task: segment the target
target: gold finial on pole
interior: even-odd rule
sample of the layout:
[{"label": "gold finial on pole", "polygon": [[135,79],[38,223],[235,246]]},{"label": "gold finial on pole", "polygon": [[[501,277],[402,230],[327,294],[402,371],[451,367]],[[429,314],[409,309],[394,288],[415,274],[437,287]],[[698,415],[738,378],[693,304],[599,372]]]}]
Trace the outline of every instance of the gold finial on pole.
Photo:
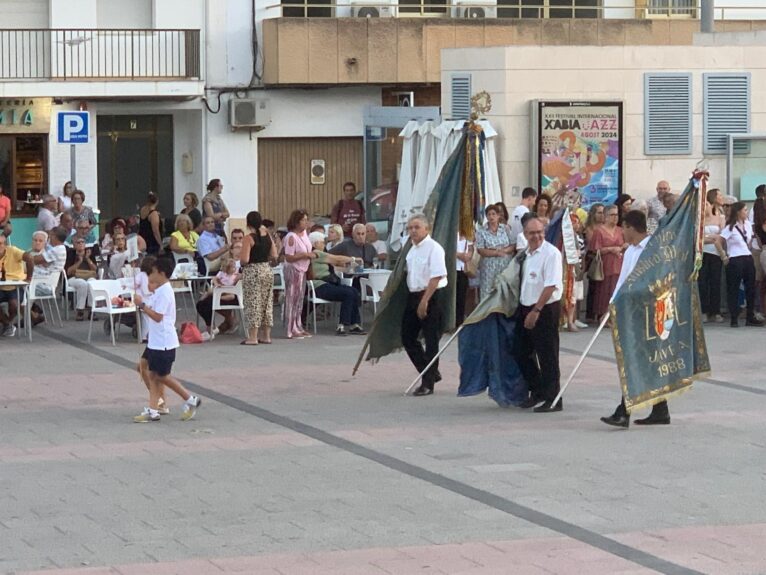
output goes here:
[{"label": "gold finial on pole", "polygon": [[481,116],[486,115],[492,108],[492,103],[490,94],[486,91],[481,91],[471,97],[471,120],[474,121],[478,120]]}]

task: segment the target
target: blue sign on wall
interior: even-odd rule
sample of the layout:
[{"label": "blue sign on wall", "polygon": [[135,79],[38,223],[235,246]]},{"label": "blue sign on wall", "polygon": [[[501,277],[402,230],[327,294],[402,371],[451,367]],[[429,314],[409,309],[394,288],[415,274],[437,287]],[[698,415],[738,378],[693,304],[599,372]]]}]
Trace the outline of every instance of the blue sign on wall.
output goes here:
[{"label": "blue sign on wall", "polygon": [[81,144],[88,143],[89,137],[89,112],[74,111],[58,112],[58,143],[65,144]]}]

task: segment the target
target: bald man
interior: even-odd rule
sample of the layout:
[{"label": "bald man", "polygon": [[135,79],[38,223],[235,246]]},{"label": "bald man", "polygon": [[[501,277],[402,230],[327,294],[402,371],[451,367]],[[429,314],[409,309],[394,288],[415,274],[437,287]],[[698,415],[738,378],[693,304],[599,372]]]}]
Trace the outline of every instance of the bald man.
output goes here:
[{"label": "bald man", "polygon": [[650,234],[654,232],[660,219],[667,213],[664,201],[665,197],[666,196],[671,193],[671,186],[667,181],[662,180],[657,183],[656,190],[656,196],[647,201],[648,210],[647,219],[647,227]]}]

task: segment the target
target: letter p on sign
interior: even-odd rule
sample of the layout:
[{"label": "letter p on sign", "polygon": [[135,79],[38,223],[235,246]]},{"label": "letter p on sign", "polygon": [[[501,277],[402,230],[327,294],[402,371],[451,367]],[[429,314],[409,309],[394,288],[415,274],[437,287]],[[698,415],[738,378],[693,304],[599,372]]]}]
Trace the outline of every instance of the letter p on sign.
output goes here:
[{"label": "letter p on sign", "polygon": [[89,138],[89,112],[58,112],[58,143],[67,144],[76,144],[87,143]]}]

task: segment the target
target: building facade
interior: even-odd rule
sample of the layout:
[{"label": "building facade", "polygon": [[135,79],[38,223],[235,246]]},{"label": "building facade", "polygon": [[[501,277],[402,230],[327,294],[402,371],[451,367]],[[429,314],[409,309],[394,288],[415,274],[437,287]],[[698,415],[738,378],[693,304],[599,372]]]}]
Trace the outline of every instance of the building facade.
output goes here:
[{"label": "building facade", "polygon": [[[241,0],[0,0],[0,181],[12,200],[19,241],[34,225],[35,197],[47,192],[57,194],[72,176],[103,221],[135,213],[151,189],[159,195],[163,217],[179,212],[185,192],[204,194],[208,179],[221,178],[233,225],[240,225],[246,213],[254,208],[283,225],[290,210],[301,206],[318,217],[327,215],[346,181],[356,182],[373,220],[385,222],[393,208],[401,153],[400,129],[409,119],[465,118],[466,109],[454,110],[445,88],[442,58],[452,48],[535,45],[542,54],[556,46],[599,45],[598,54],[607,55],[629,46],[691,45],[699,26],[696,4],[675,0],[500,0],[493,2],[393,2],[389,7],[377,2],[337,2]],[[717,1],[718,29],[753,31],[766,28],[765,11],[742,0],[734,8]],[[61,111],[87,111],[90,115],[90,140],[76,146],[74,163],[71,145],[59,141],[57,118]],[[535,183],[507,164],[500,175],[507,201],[513,203],[512,189]],[[499,147],[505,161],[512,144]],[[493,85],[473,83],[474,89],[493,89]]]}]

